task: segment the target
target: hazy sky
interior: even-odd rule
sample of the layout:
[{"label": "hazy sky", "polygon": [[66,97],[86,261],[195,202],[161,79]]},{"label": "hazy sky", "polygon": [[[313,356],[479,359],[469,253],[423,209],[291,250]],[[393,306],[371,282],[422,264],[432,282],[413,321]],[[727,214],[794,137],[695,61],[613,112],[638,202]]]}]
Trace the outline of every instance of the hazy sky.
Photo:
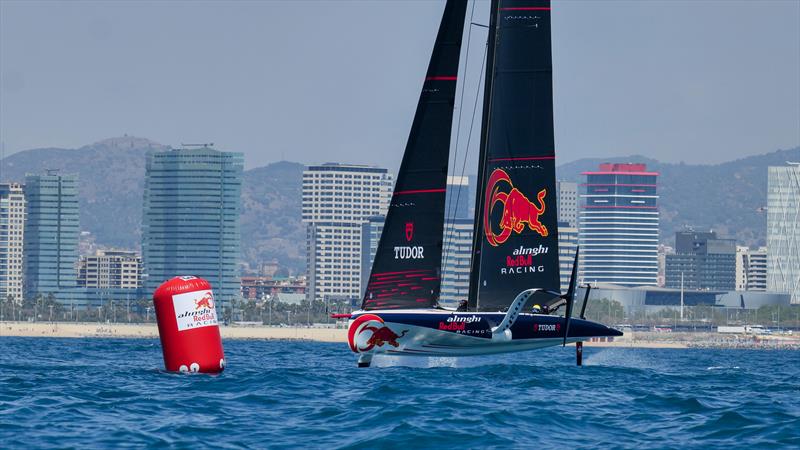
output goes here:
[{"label": "hazy sky", "polygon": [[[177,146],[182,142],[214,142],[218,148],[245,152],[248,168],[283,159],[313,164],[332,160],[394,167],[399,164],[443,6],[441,1],[395,1],[73,2],[0,0],[0,135],[7,154],[34,147],[75,147],[126,133]],[[556,148],[560,162],[586,157],[640,154],[666,161],[716,162],[800,145],[800,1],[553,1],[553,24]],[[468,129],[486,37],[485,29],[473,26],[461,129]],[[488,1],[478,1],[473,22],[487,23]],[[465,148],[466,131],[462,132],[459,148]]]}]

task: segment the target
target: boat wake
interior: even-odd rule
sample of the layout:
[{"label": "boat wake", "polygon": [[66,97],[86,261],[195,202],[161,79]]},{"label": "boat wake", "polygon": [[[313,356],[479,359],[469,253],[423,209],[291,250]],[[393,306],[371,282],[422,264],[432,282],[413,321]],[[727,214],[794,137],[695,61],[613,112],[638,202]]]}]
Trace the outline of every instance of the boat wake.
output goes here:
[{"label": "boat wake", "polygon": [[666,373],[670,372],[669,366],[655,358],[648,352],[630,352],[623,349],[606,348],[590,353],[584,353],[584,366],[591,366],[636,369]]}]

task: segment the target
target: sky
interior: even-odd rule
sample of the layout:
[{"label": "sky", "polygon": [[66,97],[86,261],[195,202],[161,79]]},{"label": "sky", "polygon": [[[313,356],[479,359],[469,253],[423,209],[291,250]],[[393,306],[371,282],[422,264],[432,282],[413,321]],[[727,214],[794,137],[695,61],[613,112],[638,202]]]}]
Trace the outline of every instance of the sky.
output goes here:
[{"label": "sky", "polygon": [[[244,152],[248,169],[284,159],[308,164],[335,161],[398,167],[406,141],[444,3],[437,0],[399,1],[138,1],[75,1],[71,2],[0,0],[0,137],[5,155],[38,146],[76,148],[105,138],[130,134],[168,145],[213,142],[218,149]],[[557,156],[561,163],[587,157],[608,157],[638,154],[668,162],[715,163],[800,145],[800,0],[732,1],[590,1],[553,1],[554,100]],[[478,129],[481,65],[486,39],[484,27],[466,27],[461,83],[465,92],[454,121],[461,154],[476,154]],[[467,9],[470,22],[487,23],[489,2],[481,0]],[[475,123],[472,139],[468,131],[472,116]]]}]

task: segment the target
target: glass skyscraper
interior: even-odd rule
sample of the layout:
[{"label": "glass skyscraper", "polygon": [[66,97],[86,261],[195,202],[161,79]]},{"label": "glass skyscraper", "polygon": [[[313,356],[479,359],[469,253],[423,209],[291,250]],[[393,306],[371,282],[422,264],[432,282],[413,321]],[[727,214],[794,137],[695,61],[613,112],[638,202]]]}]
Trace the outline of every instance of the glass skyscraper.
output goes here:
[{"label": "glass skyscraper", "polygon": [[645,164],[607,164],[601,164],[598,171],[584,172],[587,181],[582,186],[579,226],[580,256],[580,279],[585,283],[610,283],[626,286],[657,286],[658,275],[659,213],[657,203],[657,172],[648,172]]},{"label": "glass skyscraper", "polygon": [[767,258],[767,291],[789,293],[792,303],[800,303],[800,163],[789,163],[785,166],[768,167]]},{"label": "glass skyscraper", "polygon": [[146,175],[144,195],[142,249],[145,291],[150,294],[164,281],[175,276],[192,275],[202,277],[210,282],[218,299],[225,303],[241,296],[238,266],[240,258],[240,221],[243,157],[241,153],[222,152],[206,147],[147,152]]},{"label": "glass skyscraper", "polygon": [[76,264],[78,257],[79,223],[79,211],[77,189],[77,175],[62,175],[52,171],[44,175],[30,175],[26,177],[24,191],[27,204],[27,214],[24,233],[24,260],[25,294],[27,298],[34,298],[38,295],[57,295],[63,290],[75,287],[77,282]]}]

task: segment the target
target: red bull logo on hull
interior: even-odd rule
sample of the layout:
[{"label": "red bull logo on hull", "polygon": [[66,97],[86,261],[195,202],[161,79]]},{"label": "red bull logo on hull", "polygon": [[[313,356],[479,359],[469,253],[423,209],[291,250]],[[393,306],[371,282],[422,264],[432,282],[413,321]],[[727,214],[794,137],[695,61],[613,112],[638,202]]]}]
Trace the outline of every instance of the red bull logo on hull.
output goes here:
[{"label": "red bull logo on hull", "polygon": [[405,336],[408,330],[402,331],[399,335],[389,328],[381,317],[374,314],[364,314],[355,319],[348,329],[348,342],[352,351],[356,353],[368,352],[378,347],[382,347],[388,345],[396,348],[400,346],[398,340]]},{"label": "red bull logo on hull", "polygon": [[[526,226],[543,237],[548,237],[548,231],[546,226],[542,224],[539,218],[545,211],[546,207],[545,200],[547,193],[546,189],[540,190],[536,197],[538,205],[527,198],[519,189],[515,188],[509,175],[505,170],[498,168],[493,171],[488,180],[484,208],[484,227],[486,238],[490,245],[495,246],[503,244],[514,233],[520,234]],[[503,207],[499,225],[500,229],[497,233],[490,222],[494,208],[499,204]]]}]

